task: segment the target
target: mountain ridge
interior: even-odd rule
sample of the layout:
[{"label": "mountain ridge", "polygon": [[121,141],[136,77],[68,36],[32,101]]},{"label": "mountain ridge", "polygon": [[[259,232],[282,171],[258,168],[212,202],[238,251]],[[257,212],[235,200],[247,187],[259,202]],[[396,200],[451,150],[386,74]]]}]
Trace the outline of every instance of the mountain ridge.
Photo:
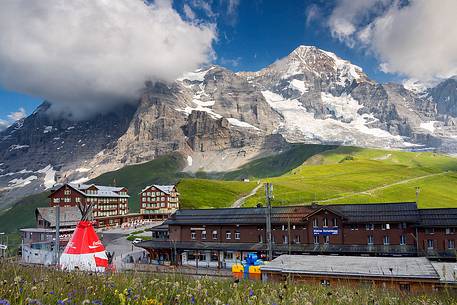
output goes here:
[{"label": "mountain ridge", "polygon": [[417,150],[426,149],[452,153],[457,153],[457,121],[456,94],[457,82],[452,78],[443,82],[421,94],[407,89],[402,84],[379,84],[369,78],[362,69],[330,52],[310,46],[299,46],[287,56],[256,72],[234,72],[215,65],[187,73],[172,83],[147,82],[137,103],[121,106],[108,113],[98,115],[85,121],[74,121],[50,116],[47,112],[48,103],[44,103],[31,115],[0,133],[0,210],[21,196],[38,192],[54,182],[71,181],[83,182],[130,164],[142,163],[173,152],[180,152],[187,162],[185,171],[194,173],[199,171],[218,172],[233,170],[252,160],[287,150],[291,143],[308,143]]}]

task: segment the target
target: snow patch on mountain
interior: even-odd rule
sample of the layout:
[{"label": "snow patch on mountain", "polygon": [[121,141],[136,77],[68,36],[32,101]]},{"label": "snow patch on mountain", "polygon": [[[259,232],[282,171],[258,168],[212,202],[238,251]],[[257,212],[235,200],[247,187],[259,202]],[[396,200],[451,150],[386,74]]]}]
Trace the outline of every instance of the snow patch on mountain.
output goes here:
[{"label": "snow patch on mountain", "polygon": [[424,122],[420,124],[420,128],[424,129],[430,132],[430,133],[434,133],[436,128],[435,125],[435,123],[439,123],[439,121],[430,121],[428,122]]},{"label": "snow patch on mountain", "polygon": [[38,179],[38,177],[34,175],[32,175],[22,179],[24,178],[16,178],[9,181],[7,189],[10,189],[23,187],[29,184],[33,181],[37,179]]},{"label": "snow patch on mountain", "polygon": [[53,169],[52,165],[49,165],[42,169],[37,171],[37,173],[44,174],[44,185],[46,189],[48,189],[55,185],[56,181],[55,180],[56,171]]},{"label": "snow patch on mountain", "polygon": [[214,66],[211,67],[207,69],[199,69],[193,72],[188,72],[184,74],[179,78],[176,80],[181,81],[187,80],[190,81],[198,81],[203,82],[205,77],[208,72],[214,68]]},{"label": "snow patch on mountain", "polygon": [[293,79],[290,83],[289,88],[295,89],[299,91],[300,91],[301,94],[303,94],[309,91],[309,89],[306,85],[305,82],[297,79]]},{"label": "snow patch on mountain", "polygon": [[258,130],[260,129],[246,122],[238,120],[239,119],[233,118],[227,118],[228,122],[232,125],[245,128],[252,128]]},{"label": "snow patch on mountain", "polygon": [[404,88],[417,94],[421,94],[426,92],[425,91],[429,88],[428,87],[425,83],[420,82],[419,80],[413,79],[407,79],[402,82]]},{"label": "snow patch on mountain", "polygon": [[313,112],[308,112],[306,108],[296,99],[286,99],[280,95],[267,90],[262,92],[263,96],[269,104],[283,115],[284,119],[280,128],[279,133],[283,134],[289,141],[294,142],[318,140],[322,142],[328,142],[339,143],[347,145],[376,145],[385,147],[396,146],[405,144],[401,136],[395,136],[386,131],[379,128],[370,128],[365,125],[377,119],[371,114],[359,114],[357,111],[363,107],[350,96],[344,96],[336,97],[322,92],[322,100],[325,105],[334,111],[334,114],[337,119],[328,117],[324,119],[316,119]]}]

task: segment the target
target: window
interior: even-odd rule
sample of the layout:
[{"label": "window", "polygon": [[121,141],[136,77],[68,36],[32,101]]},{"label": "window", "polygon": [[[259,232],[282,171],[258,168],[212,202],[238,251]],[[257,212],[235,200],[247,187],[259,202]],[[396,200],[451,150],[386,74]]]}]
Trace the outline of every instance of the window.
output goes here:
[{"label": "window", "polygon": [[53,201],[55,203],[60,203],[60,198],[54,198]]},{"label": "window", "polygon": [[300,236],[298,235],[296,235],[294,241],[297,245],[298,244],[300,243]]},{"label": "window", "polygon": [[318,220],[319,219],[315,218],[313,220],[313,227],[318,227]]},{"label": "window", "polygon": [[146,197],[142,197],[142,202],[146,202]]},{"label": "window", "polygon": [[368,238],[368,243],[367,241],[368,245],[373,245],[374,243],[374,239],[372,235],[369,235]]},{"label": "window", "polygon": [[401,291],[405,291],[406,292],[410,291],[410,284],[405,283],[401,283],[400,285],[399,283],[399,287]]},{"label": "window", "polygon": [[231,239],[231,233],[232,232],[228,231],[226,233],[226,239]]},{"label": "window", "polygon": [[455,248],[455,244],[454,240],[448,240],[447,243],[447,248],[449,249],[453,249]]},{"label": "window", "polygon": [[330,286],[330,282],[331,281],[327,280],[323,279],[325,280],[321,280],[321,285],[326,287]]},{"label": "window", "polygon": [[64,198],[64,202],[67,203],[71,202],[71,198]]},{"label": "window", "polygon": [[258,236],[258,241],[259,243],[263,243],[263,236],[264,235],[260,234]]},{"label": "window", "polygon": [[283,244],[288,244],[288,236],[287,235],[283,235]]},{"label": "window", "polygon": [[447,235],[451,234],[455,234],[455,228],[446,228],[446,231],[445,231]]},{"label": "window", "polygon": [[191,239],[194,240],[196,239],[196,234],[193,230],[191,233]]},{"label": "window", "polygon": [[358,230],[358,225],[356,224],[352,224],[351,223],[350,228],[352,231],[357,230]]},{"label": "window", "polygon": [[319,244],[319,236],[313,236],[314,244]]},{"label": "window", "polygon": [[238,240],[240,239],[240,232],[236,231],[238,232],[235,232],[235,239]]},{"label": "window", "polygon": [[337,218],[333,218],[332,223],[333,227],[337,227],[338,225],[338,219]]},{"label": "window", "polygon": [[390,228],[390,224],[386,223],[387,224],[382,224],[382,230],[389,230]]},{"label": "window", "polygon": [[374,224],[366,224],[366,230],[374,230]]},{"label": "window", "polygon": [[426,228],[425,230],[425,234],[434,234],[434,228]]},{"label": "window", "polygon": [[212,238],[214,239],[218,239],[218,234],[217,230],[214,230],[212,233]]},{"label": "window", "polygon": [[330,236],[326,235],[324,237],[324,244],[329,244],[330,242]]},{"label": "window", "polygon": [[401,235],[400,238],[400,245],[406,245],[406,236],[405,235]]},{"label": "window", "polygon": [[78,198],[75,198],[75,200],[77,203],[81,202],[81,198],[80,197],[76,197]]},{"label": "window", "polygon": [[389,235],[388,237],[387,235],[383,237],[383,244],[385,245],[389,245],[390,244],[390,240]]},{"label": "window", "polygon": [[66,195],[70,195],[71,194],[71,190],[67,189],[64,191],[65,196]]},{"label": "window", "polygon": [[160,205],[161,207],[165,207],[165,203],[163,201]]},{"label": "window", "polygon": [[399,223],[399,229],[406,229],[407,227],[407,223],[405,222],[401,222],[403,223]]},{"label": "window", "polygon": [[427,242],[427,248],[429,249],[433,249],[434,247],[434,240],[430,239],[428,239]]},{"label": "window", "polygon": [[328,227],[328,220],[329,219],[325,218],[323,220],[323,227]]}]

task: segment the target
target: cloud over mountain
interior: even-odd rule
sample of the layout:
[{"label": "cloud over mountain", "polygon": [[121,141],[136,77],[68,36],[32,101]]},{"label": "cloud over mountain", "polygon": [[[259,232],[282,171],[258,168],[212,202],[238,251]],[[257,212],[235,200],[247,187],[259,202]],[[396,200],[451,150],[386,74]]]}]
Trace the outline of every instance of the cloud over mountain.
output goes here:
[{"label": "cloud over mountain", "polygon": [[434,1],[420,0],[403,1],[383,0],[339,0],[328,19],[327,24],[333,36],[344,42],[351,47],[364,47],[376,54],[381,62],[380,66],[383,71],[393,73],[398,73],[407,77],[424,81],[428,81],[438,78],[445,78],[457,74],[457,22],[455,16],[457,9],[457,1],[451,0]]},{"label": "cloud over mountain", "polygon": [[114,104],[134,100],[138,97],[138,93],[146,80],[172,81],[184,72],[193,70],[213,59],[212,44],[217,35],[214,25],[189,22],[184,21],[172,7],[170,1],[159,0],[149,4],[139,0],[74,0],[70,1],[52,0],[45,1],[35,0],[4,0],[0,12],[0,85],[9,89],[41,97],[52,102],[54,111],[80,118],[92,112],[108,109]]}]

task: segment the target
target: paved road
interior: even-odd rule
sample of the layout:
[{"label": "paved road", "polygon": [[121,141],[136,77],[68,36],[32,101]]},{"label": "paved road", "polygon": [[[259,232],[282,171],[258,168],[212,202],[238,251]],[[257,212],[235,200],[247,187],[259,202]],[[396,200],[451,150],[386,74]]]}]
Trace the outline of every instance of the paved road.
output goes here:
[{"label": "paved road", "polygon": [[231,208],[240,208],[247,198],[248,198],[255,195],[260,188],[263,187],[263,184],[259,184],[248,194],[236,200],[231,206]]}]

